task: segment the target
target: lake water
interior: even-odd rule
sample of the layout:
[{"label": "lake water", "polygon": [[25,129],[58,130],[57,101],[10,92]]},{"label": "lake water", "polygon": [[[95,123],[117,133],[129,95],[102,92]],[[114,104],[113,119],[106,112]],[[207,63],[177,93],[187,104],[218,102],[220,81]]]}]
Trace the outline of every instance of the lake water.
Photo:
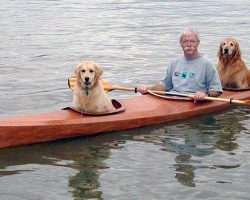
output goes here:
[{"label": "lake water", "polygon": [[[225,37],[234,37],[240,42],[244,62],[250,67],[250,4],[248,0],[230,1],[205,0],[189,1],[111,0],[107,1],[53,0],[38,0],[22,1],[15,0],[11,1],[1,1],[0,16],[0,118],[59,110],[64,107],[71,105],[72,93],[67,87],[67,77],[73,73],[76,65],[85,60],[92,60],[101,65],[104,71],[103,78],[112,83],[128,87],[132,87],[144,84],[151,85],[163,78],[167,67],[174,58],[182,54],[178,41],[180,32],[187,27],[195,27],[199,30],[201,38],[200,51],[216,65],[218,45]],[[225,111],[181,121],[126,131],[107,133],[92,137],[72,139],[5,149],[0,149],[0,200],[47,200],[114,199],[118,200],[137,199],[149,200],[182,199],[250,199],[250,108],[236,106]],[[115,98],[128,98],[138,95],[127,92],[114,91],[109,94]]]}]

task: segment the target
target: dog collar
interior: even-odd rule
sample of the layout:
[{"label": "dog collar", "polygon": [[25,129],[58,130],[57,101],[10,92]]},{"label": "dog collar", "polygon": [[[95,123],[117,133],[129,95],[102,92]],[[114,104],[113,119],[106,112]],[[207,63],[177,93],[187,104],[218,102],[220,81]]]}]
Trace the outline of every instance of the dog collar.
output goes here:
[{"label": "dog collar", "polygon": [[89,88],[87,86],[83,89],[85,93],[88,97],[89,92]]}]

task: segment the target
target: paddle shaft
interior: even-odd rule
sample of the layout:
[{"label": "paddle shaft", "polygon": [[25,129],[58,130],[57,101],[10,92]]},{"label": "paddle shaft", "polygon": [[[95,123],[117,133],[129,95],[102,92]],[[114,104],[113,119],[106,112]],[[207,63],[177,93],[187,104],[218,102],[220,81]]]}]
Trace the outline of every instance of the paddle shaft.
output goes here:
[{"label": "paddle shaft", "polygon": [[[227,102],[232,104],[243,105],[248,105],[249,107],[250,103],[248,99],[247,101],[237,100],[224,98],[214,97],[204,97],[205,100],[214,101]],[[130,91],[137,92],[137,88],[132,88],[124,87],[116,85],[113,85],[108,82],[104,80],[102,80],[102,83],[103,87],[106,91],[117,90]],[[162,95],[171,95],[183,97],[187,97],[193,99],[195,95],[191,94],[186,94],[174,92],[161,91],[151,90],[149,91],[151,92]],[[68,84],[70,89],[73,90],[73,89],[76,84],[76,76],[70,76],[68,80]]]},{"label": "paddle shaft", "polygon": [[104,84],[104,89],[109,91],[112,90],[117,90],[130,91],[134,91],[136,93],[137,92],[137,88],[131,88],[123,87],[115,85],[112,86],[112,88],[105,88],[105,86]]},{"label": "paddle shaft", "polygon": [[[204,98],[205,100],[214,101],[227,102],[232,104],[245,105],[250,105],[250,103],[244,102],[246,101],[230,99],[225,98],[213,97],[205,96]],[[183,97],[187,97],[193,99],[194,99],[194,95],[192,94],[188,94],[173,92],[163,91],[153,90],[149,90],[150,92],[162,95],[170,95]],[[133,91],[137,92],[137,88],[131,88],[123,87],[115,85],[112,85],[112,89],[110,90],[120,90],[129,91]]]}]

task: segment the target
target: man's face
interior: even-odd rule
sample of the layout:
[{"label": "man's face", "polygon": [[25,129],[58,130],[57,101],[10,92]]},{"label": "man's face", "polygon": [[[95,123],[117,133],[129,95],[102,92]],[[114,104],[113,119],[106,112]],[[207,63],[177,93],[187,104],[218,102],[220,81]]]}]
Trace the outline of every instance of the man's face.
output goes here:
[{"label": "man's face", "polygon": [[182,37],[182,39],[180,43],[182,48],[185,55],[185,56],[189,57],[193,57],[198,55],[198,50],[199,42],[196,37],[194,33],[189,33],[191,34],[187,34]]}]

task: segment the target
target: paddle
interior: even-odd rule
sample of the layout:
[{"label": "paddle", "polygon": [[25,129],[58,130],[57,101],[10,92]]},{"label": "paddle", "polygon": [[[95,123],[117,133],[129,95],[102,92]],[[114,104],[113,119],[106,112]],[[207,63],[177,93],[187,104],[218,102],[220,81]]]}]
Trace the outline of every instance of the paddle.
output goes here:
[{"label": "paddle", "polygon": [[[225,98],[213,97],[204,97],[205,100],[214,101],[226,102],[239,105],[246,105],[250,106],[250,100],[244,100],[246,101],[241,100],[229,99]],[[138,89],[134,88],[129,88],[111,84],[108,81],[102,80],[102,85],[105,91],[120,90],[128,91],[132,91],[137,92],[136,90]],[[174,92],[161,91],[149,90],[149,92],[150,92],[162,95],[171,95],[183,97],[187,97],[193,99],[195,95],[191,94],[186,94]],[[68,78],[68,85],[71,90],[73,90],[73,89],[76,84],[76,76],[73,75]]]},{"label": "paddle", "polygon": [[[108,92],[113,90],[117,90],[132,91],[136,92],[135,89],[136,88],[130,88],[122,87],[117,85],[113,85],[108,82],[109,81],[103,80],[102,81],[102,86],[104,89],[104,90]],[[73,90],[73,89],[76,84],[76,77],[77,76],[73,75],[69,77],[68,80],[68,85],[71,90]]]}]

